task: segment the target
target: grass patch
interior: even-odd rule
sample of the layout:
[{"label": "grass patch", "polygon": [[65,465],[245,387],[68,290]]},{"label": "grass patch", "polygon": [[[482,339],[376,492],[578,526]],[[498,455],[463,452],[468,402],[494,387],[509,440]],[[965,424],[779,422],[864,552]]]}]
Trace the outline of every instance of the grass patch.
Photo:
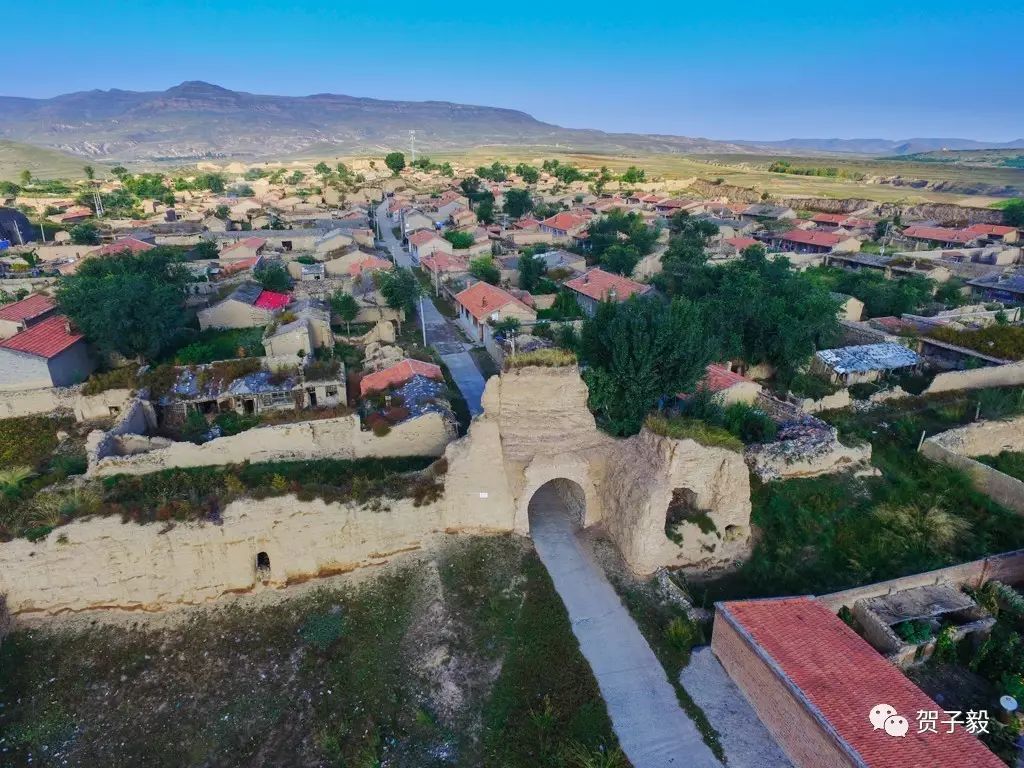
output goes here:
[{"label": "grass patch", "polygon": [[509,370],[527,367],[565,367],[577,365],[577,360],[575,354],[568,350],[557,348],[548,348],[510,355],[505,359],[505,368]]},{"label": "grass patch", "polygon": [[752,521],[759,533],[752,558],[732,575],[704,585],[704,605],[723,599],[800,594],[821,594],[956,564],[1024,546],[1024,532],[1017,516],[975,490],[966,475],[928,460],[915,451],[922,431],[930,435],[973,420],[978,401],[998,414],[1016,402],[1016,391],[984,390],[963,397],[929,398],[913,402],[914,407],[888,404],[867,412],[834,411],[822,415],[838,427],[843,442],[871,441],[873,449],[872,463],[882,471],[882,477],[858,478],[845,474],[752,485]]},{"label": "grass patch", "polygon": [[943,326],[931,330],[928,335],[938,340],[977,351],[998,358],[1017,361],[1024,360],[1024,327],[995,324],[976,330],[961,330]]},{"label": "grass patch", "polygon": [[411,498],[418,504],[431,503],[443,493],[443,484],[429,473],[421,473],[435,460],[425,457],[379,459],[298,461],[171,469],[143,475],[118,475],[93,481],[79,487],[55,490],[4,507],[0,495],[0,540],[18,536],[41,538],[57,527],[80,517],[119,515],[126,521],[141,523],[218,519],[223,508],[233,500],[246,496],[259,499],[294,493],[301,502],[318,498],[328,503],[334,502],[367,504],[384,511],[388,500]]},{"label": "grass patch", "polygon": [[203,364],[221,360],[228,360],[243,357],[260,357],[266,354],[262,341],[264,331],[263,327],[218,330],[214,329],[199,332],[186,344],[166,356],[166,361],[182,365]]},{"label": "grass patch", "polygon": [[656,434],[675,439],[691,439],[705,446],[725,448],[737,452],[742,452],[744,447],[743,442],[724,428],[711,425],[701,420],[681,417],[669,417],[651,414],[645,421],[645,427]]},{"label": "grass patch", "polygon": [[69,431],[75,422],[71,418],[42,415],[0,419],[0,468],[7,468],[15,466],[25,466],[38,470],[48,461],[58,444],[56,433],[60,430]]},{"label": "grass patch", "polygon": [[980,456],[974,458],[978,461],[992,467],[1001,472],[1024,482],[1024,452],[1016,452],[1004,451],[999,454],[992,456]]},{"label": "grass patch", "polygon": [[[450,540],[437,555],[438,580],[426,561],[392,567],[356,584],[336,581],[273,603],[232,602],[219,608],[192,611],[180,626],[129,624],[69,630],[19,630],[0,647],[0,747],[5,765],[145,766],[249,765],[446,768],[452,766],[546,766],[572,768],[626,766],[625,760],[586,763],[576,758],[617,748],[596,684],[577,647],[563,609],[535,555],[515,536]],[[559,713],[552,728],[543,715],[553,709]]]}]

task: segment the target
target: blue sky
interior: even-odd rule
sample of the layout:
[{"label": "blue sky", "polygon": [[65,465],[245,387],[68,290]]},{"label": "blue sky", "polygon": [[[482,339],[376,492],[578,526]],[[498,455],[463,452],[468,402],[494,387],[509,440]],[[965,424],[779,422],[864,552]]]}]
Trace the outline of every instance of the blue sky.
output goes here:
[{"label": "blue sky", "polygon": [[290,95],[324,92],[398,99],[432,99],[517,108],[562,126],[723,138],[778,139],[793,137],[963,137],[1002,141],[1024,137],[1024,57],[1013,40],[1024,23],[1024,2],[901,1],[846,3],[676,3],[446,2],[442,3],[252,0],[243,3],[153,0],[138,2],[44,0],[5,3],[3,27],[23,33],[21,42],[8,35],[9,67],[0,90],[3,95],[42,96],[95,88],[158,90],[192,78],[240,90]]}]

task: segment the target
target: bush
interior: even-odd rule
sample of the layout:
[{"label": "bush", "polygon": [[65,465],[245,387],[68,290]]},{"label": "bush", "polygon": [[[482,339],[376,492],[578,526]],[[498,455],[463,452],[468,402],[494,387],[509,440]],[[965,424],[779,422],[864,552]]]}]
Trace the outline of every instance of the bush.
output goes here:
[{"label": "bush", "polygon": [[82,392],[86,395],[95,395],[111,389],[126,389],[133,390],[138,387],[138,367],[134,365],[122,367],[105,372],[92,374],[83,385]]},{"label": "bush", "polygon": [[771,418],[761,411],[745,403],[738,402],[730,405],[724,411],[724,423],[727,430],[732,434],[738,437],[746,444],[770,442],[777,436],[777,425]]},{"label": "bush", "polygon": [[896,624],[893,628],[897,635],[906,642],[913,645],[919,645],[928,641],[933,635],[932,627],[927,621],[919,620],[910,620]]},{"label": "bush", "polygon": [[819,400],[838,391],[839,387],[814,374],[798,373],[793,376],[788,385],[788,391],[798,398],[809,398],[815,400]]}]

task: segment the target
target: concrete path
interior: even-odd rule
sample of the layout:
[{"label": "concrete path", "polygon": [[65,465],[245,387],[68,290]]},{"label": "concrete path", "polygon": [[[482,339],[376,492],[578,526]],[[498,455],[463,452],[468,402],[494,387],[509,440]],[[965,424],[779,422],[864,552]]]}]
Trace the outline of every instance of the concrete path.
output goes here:
[{"label": "concrete path", "polygon": [[[425,295],[422,302],[423,320],[426,331],[427,343],[435,348],[448,368],[455,383],[466,401],[471,415],[475,416],[482,413],[481,399],[485,381],[468,350],[469,346],[463,342],[459,331],[435,306],[429,295]],[[391,231],[392,223],[387,217],[386,199],[376,210],[380,226],[381,238],[398,266],[411,268],[413,264],[411,255],[402,248],[401,244]]]},{"label": "concrete path", "polygon": [[693,652],[690,663],[681,673],[679,680],[718,732],[729,768],[792,768],[792,764],[758,717],[752,707],[718,661],[708,645]]},{"label": "concrete path", "polygon": [[682,710],[665,672],[600,568],[578,536],[567,509],[551,488],[542,487],[530,502],[530,531],[537,551],[567,609],[574,633],[598,683],[622,749],[635,768],[719,768],[720,764],[707,746],[693,723]]}]

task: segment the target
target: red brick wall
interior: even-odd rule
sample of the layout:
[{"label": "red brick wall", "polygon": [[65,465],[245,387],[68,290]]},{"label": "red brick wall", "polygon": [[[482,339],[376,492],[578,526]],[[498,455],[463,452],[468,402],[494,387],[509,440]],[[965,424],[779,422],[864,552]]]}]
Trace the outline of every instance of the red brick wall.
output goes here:
[{"label": "red brick wall", "polygon": [[729,675],[741,690],[778,743],[798,768],[856,768],[856,763],[841,749],[834,736],[828,733],[768,664],[763,661],[745,638],[736,631],[720,612],[716,612],[711,645],[713,651]]}]

